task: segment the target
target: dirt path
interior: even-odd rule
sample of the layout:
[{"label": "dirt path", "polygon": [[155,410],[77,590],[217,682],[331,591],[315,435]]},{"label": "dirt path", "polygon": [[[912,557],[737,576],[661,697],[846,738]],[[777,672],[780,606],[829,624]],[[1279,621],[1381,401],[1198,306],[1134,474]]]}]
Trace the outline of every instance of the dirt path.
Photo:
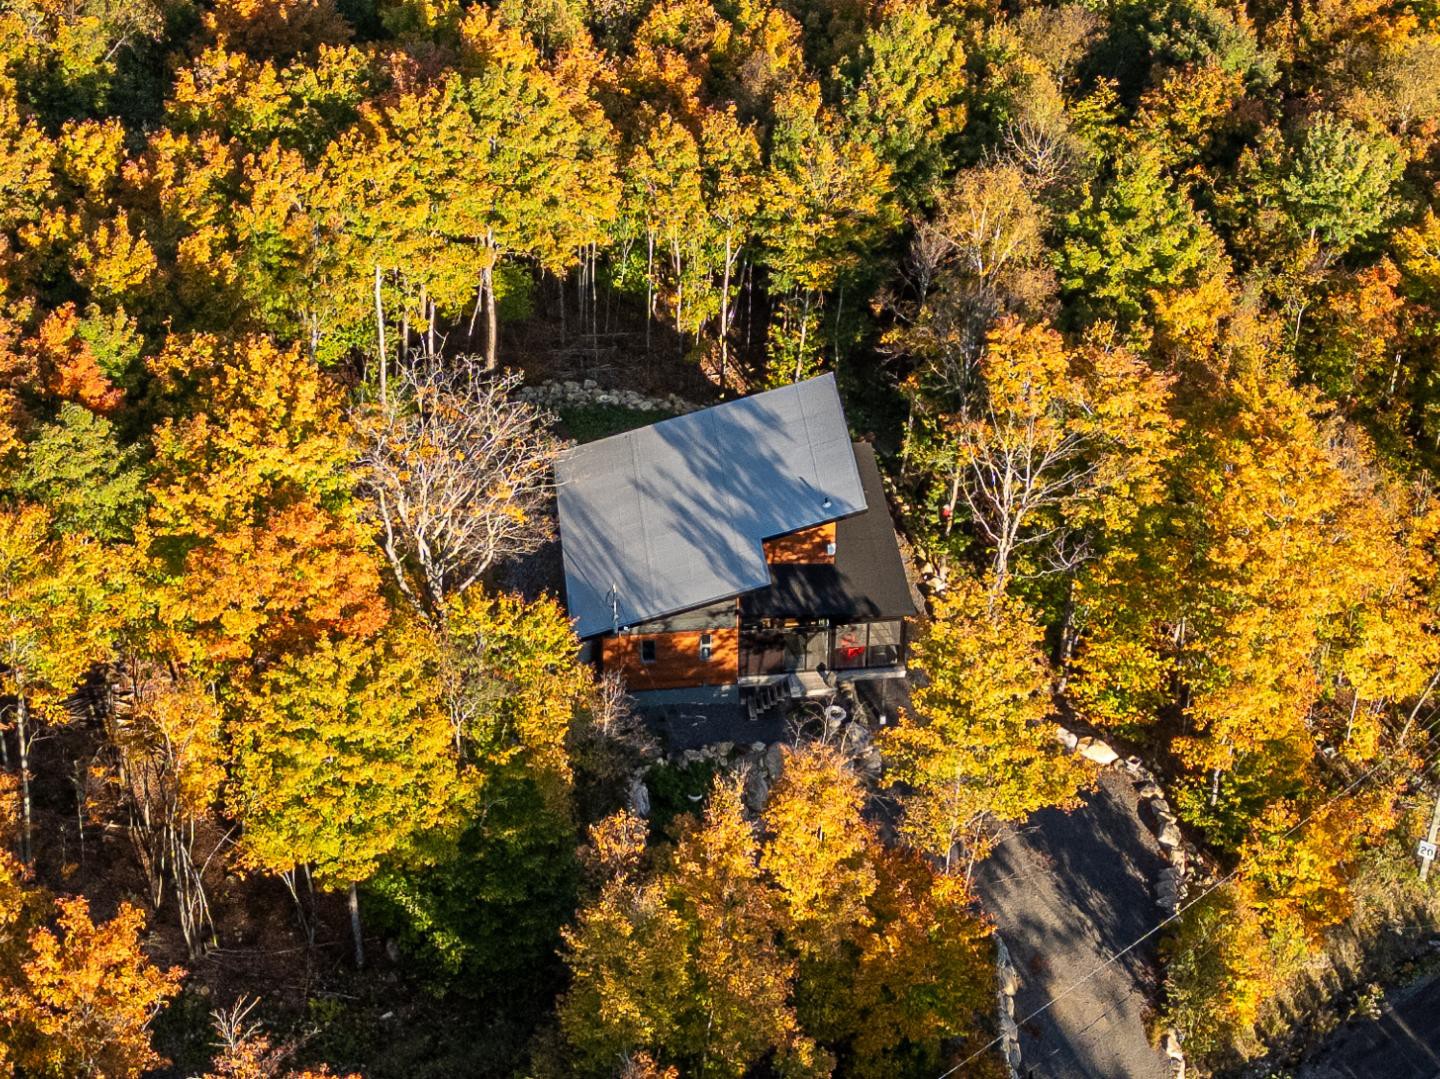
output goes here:
[{"label": "dirt path", "polygon": [[1022,983],[1016,999],[1016,1018],[1021,1021],[1022,1076],[1035,1079],[1168,1079],[1170,1071],[1164,1056],[1149,1043],[1147,1022],[1160,978],[1153,939],[1105,968],[1028,1023],[1024,1019],[1156,924],[1162,915],[1154,901],[1152,883],[1163,862],[1158,846],[1138,817],[1132,784],[1124,777],[1108,770],[1084,807],[1069,814],[1047,809],[1007,835],[997,850],[976,871],[977,890],[1011,952]]}]

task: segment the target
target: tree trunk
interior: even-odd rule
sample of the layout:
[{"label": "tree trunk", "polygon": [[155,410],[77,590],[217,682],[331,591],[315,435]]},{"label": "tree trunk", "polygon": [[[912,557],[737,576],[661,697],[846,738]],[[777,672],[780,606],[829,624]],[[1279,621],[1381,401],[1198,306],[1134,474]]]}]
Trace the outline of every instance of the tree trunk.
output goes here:
[{"label": "tree trunk", "polygon": [[653,302],[654,286],[653,275],[654,253],[654,235],[653,230],[647,230],[647,268],[646,272],[647,286],[647,303],[646,336],[645,341],[647,354],[651,347],[651,323],[653,316]]},{"label": "tree trunk", "polygon": [[493,282],[493,265],[487,265],[482,274],[482,287],[485,299],[486,325],[485,368],[487,372],[493,372],[497,366],[498,320],[496,309]]},{"label": "tree trunk", "polygon": [[374,269],[374,297],[376,313],[379,360],[379,386],[380,402],[383,408],[387,403],[387,386],[388,382],[387,349],[382,296],[382,271],[378,262]]},{"label": "tree trunk", "polygon": [[354,956],[357,969],[363,969],[365,964],[365,956],[357,886],[353,882],[349,888],[348,906],[354,943]]},{"label": "tree trunk", "polygon": [[799,346],[797,352],[793,382],[800,381],[802,372],[808,333],[808,314],[810,306],[810,294],[807,289],[805,296],[805,301],[802,308]]},{"label": "tree trunk", "polygon": [[32,809],[29,764],[30,741],[28,700],[22,691],[17,698],[17,746],[21,785],[22,830],[21,834],[20,855],[22,862],[28,865],[32,861],[33,853]]},{"label": "tree trunk", "polygon": [[726,230],[725,249],[720,316],[720,347],[721,351],[719,372],[720,386],[723,395],[726,389],[728,358],[729,298],[732,264],[732,242],[730,232]]}]

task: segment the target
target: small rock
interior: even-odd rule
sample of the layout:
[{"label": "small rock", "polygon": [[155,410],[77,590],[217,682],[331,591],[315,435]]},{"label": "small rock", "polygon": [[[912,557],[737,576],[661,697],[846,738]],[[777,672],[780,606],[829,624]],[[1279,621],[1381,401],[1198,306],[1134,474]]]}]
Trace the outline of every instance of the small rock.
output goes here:
[{"label": "small rock", "polygon": [[390,962],[395,963],[400,962],[402,955],[398,942],[392,939],[386,939],[384,947],[385,953]]},{"label": "small rock", "polygon": [[1158,783],[1152,780],[1143,784],[1138,790],[1139,797],[1146,800],[1153,799],[1164,799],[1164,792]]},{"label": "small rock", "polygon": [[1067,752],[1075,752],[1078,746],[1080,739],[1075,733],[1063,727],[1057,727],[1056,734],[1057,741],[1065,748]]},{"label": "small rock", "polygon": [[783,770],[783,751],[780,743],[776,743],[769,746],[764,755],[763,766],[765,773],[772,779],[778,779]]},{"label": "small rock", "polygon": [[757,754],[763,754],[767,748],[765,743],[761,741],[755,741],[750,744],[750,751],[751,751]]},{"label": "small rock", "polygon": [[1172,820],[1163,823],[1157,833],[1157,842],[1163,847],[1178,847],[1182,843],[1183,838],[1176,823]]},{"label": "small rock", "polygon": [[584,379],[582,385],[584,390],[596,390],[599,388],[597,382],[592,379]]},{"label": "small rock", "polygon": [[734,743],[729,741],[723,741],[715,743],[711,748],[712,755],[718,758],[728,758],[734,750]]}]

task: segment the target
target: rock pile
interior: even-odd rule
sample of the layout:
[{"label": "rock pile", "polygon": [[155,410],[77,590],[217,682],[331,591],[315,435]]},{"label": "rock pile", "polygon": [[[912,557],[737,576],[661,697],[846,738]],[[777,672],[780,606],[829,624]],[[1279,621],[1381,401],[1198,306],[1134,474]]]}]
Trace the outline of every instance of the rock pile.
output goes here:
[{"label": "rock pile", "polygon": [[1003,939],[997,931],[994,935],[996,947],[998,1014],[1002,1050],[1011,1079],[1018,1079],[1022,1062],[1018,1026],[1015,1016],[1015,996],[1019,988],[1019,976]]},{"label": "rock pile", "polygon": [[698,406],[674,394],[662,396],[647,396],[632,390],[620,390],[601,387],[594,379],[570,380],[557,379],[521,387],[515,395],[520,399],[554,410],[592,405],[610,405],[646,412],[663,412],[677,414],[694,411]]}]

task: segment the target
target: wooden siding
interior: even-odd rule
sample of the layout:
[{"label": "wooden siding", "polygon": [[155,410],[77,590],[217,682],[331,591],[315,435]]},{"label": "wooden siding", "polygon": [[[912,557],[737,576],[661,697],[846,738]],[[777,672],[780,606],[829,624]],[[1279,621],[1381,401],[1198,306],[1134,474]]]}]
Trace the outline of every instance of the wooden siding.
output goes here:
[{"label": "wooden siding", "polygon": [[[602,638],[602,668],[621,672],[630,690],[662,689],[735,683],[738,677],[739,629],[734,628],[654,634],[627,634]],[[701,632],[709,632],[711,639],[711,658],[707,661],[700,659]],[[641,658],[641,646],[647,640],[655,643],[655,660],[646,664]]]},{"label": "wooden siding", "polygon": [[789,533],[764,541],[765,560],[771,564],[834,564],[835,557],[830,546],[836,542],[836,523],[832,521],[808,528]]}]

